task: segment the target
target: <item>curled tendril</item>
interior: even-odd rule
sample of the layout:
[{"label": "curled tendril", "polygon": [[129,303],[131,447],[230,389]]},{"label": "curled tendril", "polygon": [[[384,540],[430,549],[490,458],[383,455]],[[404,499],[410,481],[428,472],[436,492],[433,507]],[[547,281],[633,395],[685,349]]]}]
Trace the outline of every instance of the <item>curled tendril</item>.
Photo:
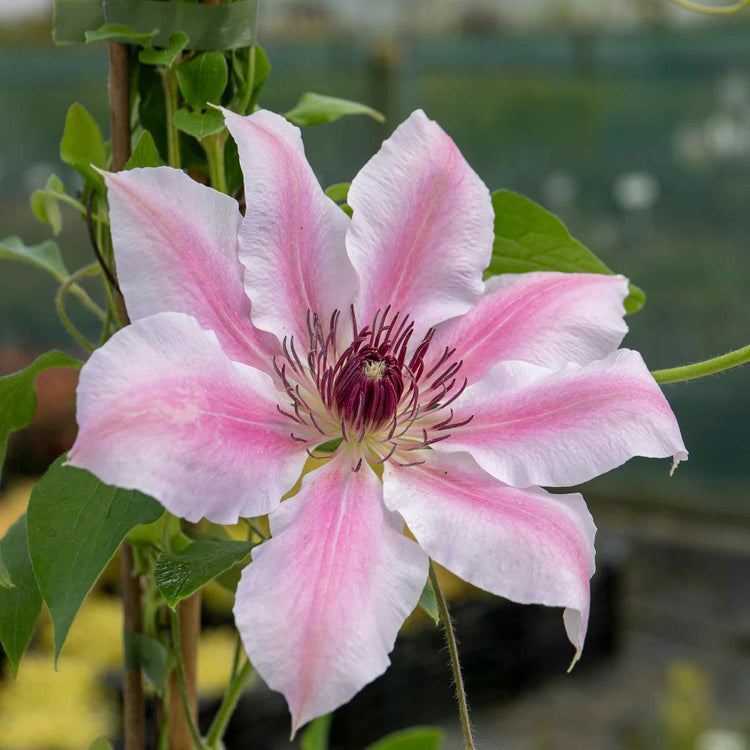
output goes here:
[{"label": "curled tendril", "polygon": [[741,0],[730,5],[722,6],[707,6],[687,0],[672,0],[673,3],[685,9],[700,13],[710,15],[728,15],[742,10],[750,5],[750,0]]}]

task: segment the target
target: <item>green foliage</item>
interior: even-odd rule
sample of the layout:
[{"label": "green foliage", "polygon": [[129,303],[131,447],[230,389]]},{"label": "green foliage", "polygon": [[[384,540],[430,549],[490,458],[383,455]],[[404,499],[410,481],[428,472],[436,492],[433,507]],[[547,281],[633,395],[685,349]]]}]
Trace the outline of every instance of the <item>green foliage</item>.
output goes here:
[{"label": "green foliage", "polygon": [[159,166],[163,163],[160,157],[152,135],[148,130],[144,130],[141,134],[135,147],[132,152],[131,156],[125,166],[125,170],[144,167],[154,167]]},{"label": "green foliage", "polygon": [[113,750],[112,746],[109,740],[105,737],[99,737],[89,746],[89,750]]},{"label": "green foliage", "polygon": [[20,661],[31,639],[41,608],[42,601],[32,567],[27,544],[26,515],[24,515],[9,529],[6,535],[0,542],[0,551],[14,584],[14,588],[0,588],[0,642],[10,663],[14,676],[17,676]]},{"label": "green foliage", "polygon": [[[612,274],[611,270],[579,241],[572,237],[563,223],[553,214],[527,198],[513,192],[504,190],[493,193],[492,200],[495,213],[495,238],[492,257],[489,267],[485,273],[485,277],[505,273],[522,273],[532,271],[558,271],[572,273],[589,273]],[[624,302],[627,313],[636,312],[645,302],[645,293],[635,285],[630,285],[630,293]]]},{"label": "green foliage", "polygon": [[197,110],[204,110],[208,103],[218,103],[227,84],[228,72],[225,56],[220,52],[212,51],[203,53],[176,68],[175,72],[180,90],[186,102]]},{"label": "green foliage", "polygon": [[34,191],[31,197],[31,207],[34,214],[40,221],[51,226],[54,234],[58,235],[62,227],[62,218],[58,201],[60,195],[65,195],[64,185],[60,178],[53,174],[48,179],[44,189]]},{"label": "green foliage", "polygon": [[12,579],[3,559],[2,555],[2,551],[0,548],[0,587],[5,588],[13,588],[14,586]]},{"label": "green foliage", "polygon": [[55,241],[49,240],[34,246],[26,246],[18,236],[10,236],[0,241],[0,258],[19,261],[33,265],[50,273],[60,282],[66,280],[69,274],[63,263],[59,247]]},{"label": "green foliage", "polygon": [[0,472],[3,466],[9,433],[27,426],[32,420],[36,410],[36,396],[35,381],[38,374],[45,370],[57,367],[66,367],[81,368],[81,362],[57,350],[51,350],[39,356],[28,366],[22,370],[0,378]]},{"label": "green foliage", "polygon": [[328,750],[329,742],[330,728],[333,714],[327,714],[312,721],[305,729],[300,738],[300,750]]},{"label": "green foliage", "polygon": [[142,669],[148,678],[157,694],[162,697],[166,688],[166,683],[172,667],[172,661],[170,653],[163,643],[157,639],[142,633],[124,631],[124,658],[126,669]]},{"label": "green foliage", "polygon": [[170,607],[174,608],[181,600],[189,596],[210,581],[231,568],[246,561],[255,544],[249,542],[233,541],[196,541],[177,554],[162,554],[157,560],[154,572],[155,581]]},{"label": "green foliage", "polygon": [[326,195],[339,205],[339,206],[350,218],[353,214],[353,211],[346,201],[348,197],[349,188],[351,183],[337,183],[328,187],[325,191]]},{"label": "green foliage", "polygon": [[351,183],[345,182],[343,183],[336,183],[331,185],[325,189],[325,194],[332,200],[337,203],[346,203]]},{"label": "green foliage", "polygon": [[148,33],[144,33],[135,31],[129,26],[122,24],[116,24],[105,24],[95,30],[85,32],[85,37],[86,43],[90,43],[98,41],[117,41],[147,46],[157,31],[155,30]]},{"label": "green foliage", "polygon": [[62,139],[60,147],[60,156],[63,162],[72,167],[88,181],[103,189],[104,185],[102,176],[97,172],[95,168],[105,169],[107,165],[107,154],[102,134],[93,118],[82,105],[75,103],[69,109],[67,115]]},{"label": "green foliage", "polygon": [[426,582],[418,604],[431,618],[436,624],[439,622],[439,614],[436,595],[435,591],[429,578],[428,578]]},{"label": "green foliage", "polygon": [[429,727],[413,727],[390,734],[365,749],[368,750],[441,750],[443,734],[440,729]]},{"label": "green foliage", "polygon": [[322,124],[336,120],[343,116],[358,115],[366,115],[380,122],[384,122],[385,118],[383,114],[363,104],[348,100],[309,92],[303,94],[294,108],[284,115],[290,122],[301,127],[307,127]]},{"label": "green foliage", "polygon": [[138,58],[140,62],[146,64],[172,66],[175,61],[188,43],[188,37],[184,32],[178,31],[170,34],[167,47],[163,49],[148,48],[140,51]]},{"label": "green foliage", "polygon": [[141,66],[138,72],[137,86],[138,94],[138,118],[143,128],[151,133],[161,160],[166,157],[167,151],[166,132],[165,128],[166,118],[166,108],[162,77],[154,66]]},{"label": "green foliage", "polygon": [[214,109],[210,109],[202,113],[192,112],[184,108],[180,108],[174,115],[174,124],[179,130],[192,136],[199,140],[206,136],[224,129],[224,119],[221,113]]},{"label": "green foliage", "polygon": [[259,95],[271,70],[271,66],[268,58],[262,47],[255,45],[255,46],[239,50],[233,51],[230,56],[233,89],[234,93],[229,104],[229,108],[242,114],[252,113],[255,109]]},{"label": "green foliage", "polygon": [[259,95],[267,78],[271,71],[271,64],[263,48],[257,44],[248,51],[249,56],[255,54],[254,66],[252,80],[252,88],[250,94],[249,105],[245,112],[251,112],[255,109]]},{"label": "green foliage", "polygon": [[89,472],[64,465],[65,456],[56,460],[32,491],[28,511],[28,546],[35,574],[43,597],[48,606],[54,627],[55,656],[57,660],[70,627],[81,604],[125,536],[136,525],[150,523],[158,519],[164,510],[157,501],[136,491],[117,488],[104,484]]}]

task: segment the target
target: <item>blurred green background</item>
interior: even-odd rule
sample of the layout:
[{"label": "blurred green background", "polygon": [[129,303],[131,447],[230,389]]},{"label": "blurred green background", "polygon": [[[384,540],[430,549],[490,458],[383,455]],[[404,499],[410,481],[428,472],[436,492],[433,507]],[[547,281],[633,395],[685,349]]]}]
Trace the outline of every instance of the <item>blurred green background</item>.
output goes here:
[{"label": "blurred green background", "polygon": [[[279,112],[290,109],[304,90],[358,99],[386,113],[386,124],[350,119],[304,131],[308,156],[323,184],[349,180],[400,121],[419,106],[446,129],[490,188],[520,191],[561,216],[573,233],[615,270],[631,277],[649,295],[645,308],[628,319],[631,331],[624,344],[641,351],[652,370],[703,358],[747,344],[750,331],[750,29],[746,15],[701,23],[660,2],[625,3],[621,14],[595,3],[530,3],[525,16],[512,2],[421,2],[411,5],[388,2],[369,13],[364,3],[286,2],[262,9],[260,38],[274,67],[260,103]],[[740,742],[750,711],[750,506],[750,379],[745,368],[702,381],[665,387],[692,457],[669,479],[667,462],[636,460],[584,489],[600,529],[599,558],[618,572],[615,616],[620,637],[613,664],[596,671],[554,680],[476,715],[482,747],[529,747],[744,747],[711,743],[714,729]],[[57,152],[67,106],[81,101],[107,132],[106,49],[102,46],[53,48],[48,23],[43,15],[20,24],[6,20],[0,38],[0,237],[18,233],[29,244],[50,236],[31,214],[28,197],[54,171],[74,190],[78,177],[59,162]],[[77,353],[54,315],[54,283],[33,269],[0,260],[0,371],[14,371],[50,345]],[[33,428],[12,443],[8,467],[17,474],[38,473],[73,437],[71,383],[45,378],[40,398],[44,408]],[[59,241],[70,268],[92,261],[82,222],[69,210]]]}]

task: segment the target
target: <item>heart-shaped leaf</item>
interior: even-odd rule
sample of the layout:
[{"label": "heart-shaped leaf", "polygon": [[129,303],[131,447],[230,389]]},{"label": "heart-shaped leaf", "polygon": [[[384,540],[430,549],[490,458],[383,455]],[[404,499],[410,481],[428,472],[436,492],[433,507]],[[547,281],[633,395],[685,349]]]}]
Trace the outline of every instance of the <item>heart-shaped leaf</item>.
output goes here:
[{"label": "heart-shaped leaf", "polygon": [[62,141],[60,147],[60,156],[63,162],[74,168],[88,181],[103,189],[103,178],[94,168],[106,169],[107,163],[107,154],[102,135],[100,130],[93,118],[82,105],[75,103],[69,108],[66,118]]},{"label": "heart-shaped leaf", "polygon": [[148,48],[140,51],[138,56],[141,63],[156,65],[171,66],[188,43],[188,36],[183,32],[177,31],[170,34],[167,47],[163,49]]},{"label": "heart-shaped leaf", "polygon": [[31,197],[31,207],[34,214],[39,220],[51,226],[54,234],[57,235],[61,231],[62,225],[62,218],[58,202],[59,196],[65,194],[64,184],[57,175],[52,174],[48,179],[44,189],[34,191]]},{"label": "heart-shaped leaf", "polygon": [[343,116],[358,115],[368,116],[380,122],[384,122],[385,118],[383,114],[363,104],[348,100],[308,92],[303,94],[295,107],[284,115],[290,122],[301,127],[318,125],[336,120]]},{"label": "heart-shaped leaf", "polygon": [[228,76],[227,64],[224,55],[217,51],[210,51],[201,54],[177,67],[175,71],[180,90],[187,103],[195,109],[201,110],[205,109],[208,103],[218,103],[227,84]]},{"label": "heart-shaped leaf", "polygon": [[433,727],[413,727],[390,734],[366,748],[366,750],[441,750],[443,735],[441,730]]},{"label": "heart-shaped leaf", "polygon": [[162,162],[152,136],[148,130],[144,130],[139,139],[125,167],[125,170],[136,168],[161,166]]},{"label": "heart-shaped leaf", "polygon": [[188,134],[199,140],[210,134],[220,131],[224,126],[224,119],[221,113],[216,110],[210,109],[203,113],[191,112],[184,108],[180,108],[174,115],[174,124],[179,130]]},{"label": "heart-shaped leaf", "polygon": [[174,607],[183,599],[189,596],[211,580],[246,560],[255,544],[241,541],[220,541],[195,541],[177,554],[162,554],[157,560],[154,572],[155,581],[170,607]]},{"label": "heart-shaped leaf", "polygon": [[0,543],[0,550],[14,585],[12,588],[0,588],[0,642],[10,663],[14,676],[17,676],[20,661],[32,637],[41,608],[42,600],[32,567],[27,542],[26,515],[23,515],[8,531]]},{"label": "heart-shaped leaf", "polygon": [[64,465],[65,456],[56,460],[32,491],[28,511],[28,546],[35,574],[43,597],[48,606],[54,627],[55,656],[57,660],[70,627],[82,602],[116,551],[126,534],[135,526],[154,522],[164,511],[156,500],[136,491],[117,488],[105,484],[89,472]]},{"label": "heart-shaped leaf", "polygon": [[63,263],[59,247],[55,241],[49,240],[34,246],[26,246],[18,236],[10,236],[0,241],[0,258],[15,260],[34,265],[52,274],[61,283],[66,280],[69,274]]},{"label": "heart-shaped leaf", "polygon": [[[492,194],[492,201],[495,213],[495,237],[492,258],[484,277],[505,273],[522,273],[532,271],[557,271],[573,273],[588,273],[613,274],[612,270],[581,243],[571,236],[564,224],[553,214],[524,196],[503,189]],[[628,313],[636,312],[645,303],[645,294],[641,289],[631,284],[629,294],[625,301],[625,308]]]},{"label": "heart-shaped leaf", "polygon": [[136,32],[129,26],[122,24],[105,24],[97,29],[85,32],[85,37],[86,43],[90,43],[98,41],[116,41],[130,43],[145,46],[149,45],[157,30],[148,33]]},{"label": "heart-shaped leaf", "polygon": [[57,350],[51,350],[41,355],[28,366],[22,370],[0,378],[0,473],[3,466],[9,433],[27,426],[33,418],[36,410],[36,396],[35,381],[38,374],[45,370],[57,367],[81,368],[81,362]]}]

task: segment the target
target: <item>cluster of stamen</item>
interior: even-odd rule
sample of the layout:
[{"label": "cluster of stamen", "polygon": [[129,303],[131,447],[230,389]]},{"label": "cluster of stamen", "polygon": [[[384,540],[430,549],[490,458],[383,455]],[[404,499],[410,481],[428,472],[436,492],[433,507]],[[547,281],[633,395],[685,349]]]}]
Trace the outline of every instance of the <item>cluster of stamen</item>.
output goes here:
[{"label": "cluster of stamen", "polygon": [[288,408],[277,407],[282,414],[299,425],[312,426],[321,437],[318,441],[291,433],[292,439],[306,445],[307,453],[314,458],[328,458],[315,452],[309,448],[331,439],[340,438],[363,449],[353,470],[360,469],[363,455],[374,464],[392,460],[402,466],[417,465],[424,461],[408,461],[408,452],[424,448],[450,437],[450,431],[471,421],[471,417],[456,423],[451,405],[461,394],[467,385],[456,378],[463,362],[455,359],[455,349],[446,348],[439,359],[427,370],[426,357],[435,332],[432,328],[414,349],[409,346],[415,330],[413,321],[389,308],[376,313],[371,324],[360,328],[351,308],[352,341],[340,354],[339,311],[334,311],[326,327],[317,315],[308,311],[307,324],[309,343],[304,361],[299,355],[293,338],[283,341],[284,356],[280,363],[274,359],[274,368],[288,399]]}]

